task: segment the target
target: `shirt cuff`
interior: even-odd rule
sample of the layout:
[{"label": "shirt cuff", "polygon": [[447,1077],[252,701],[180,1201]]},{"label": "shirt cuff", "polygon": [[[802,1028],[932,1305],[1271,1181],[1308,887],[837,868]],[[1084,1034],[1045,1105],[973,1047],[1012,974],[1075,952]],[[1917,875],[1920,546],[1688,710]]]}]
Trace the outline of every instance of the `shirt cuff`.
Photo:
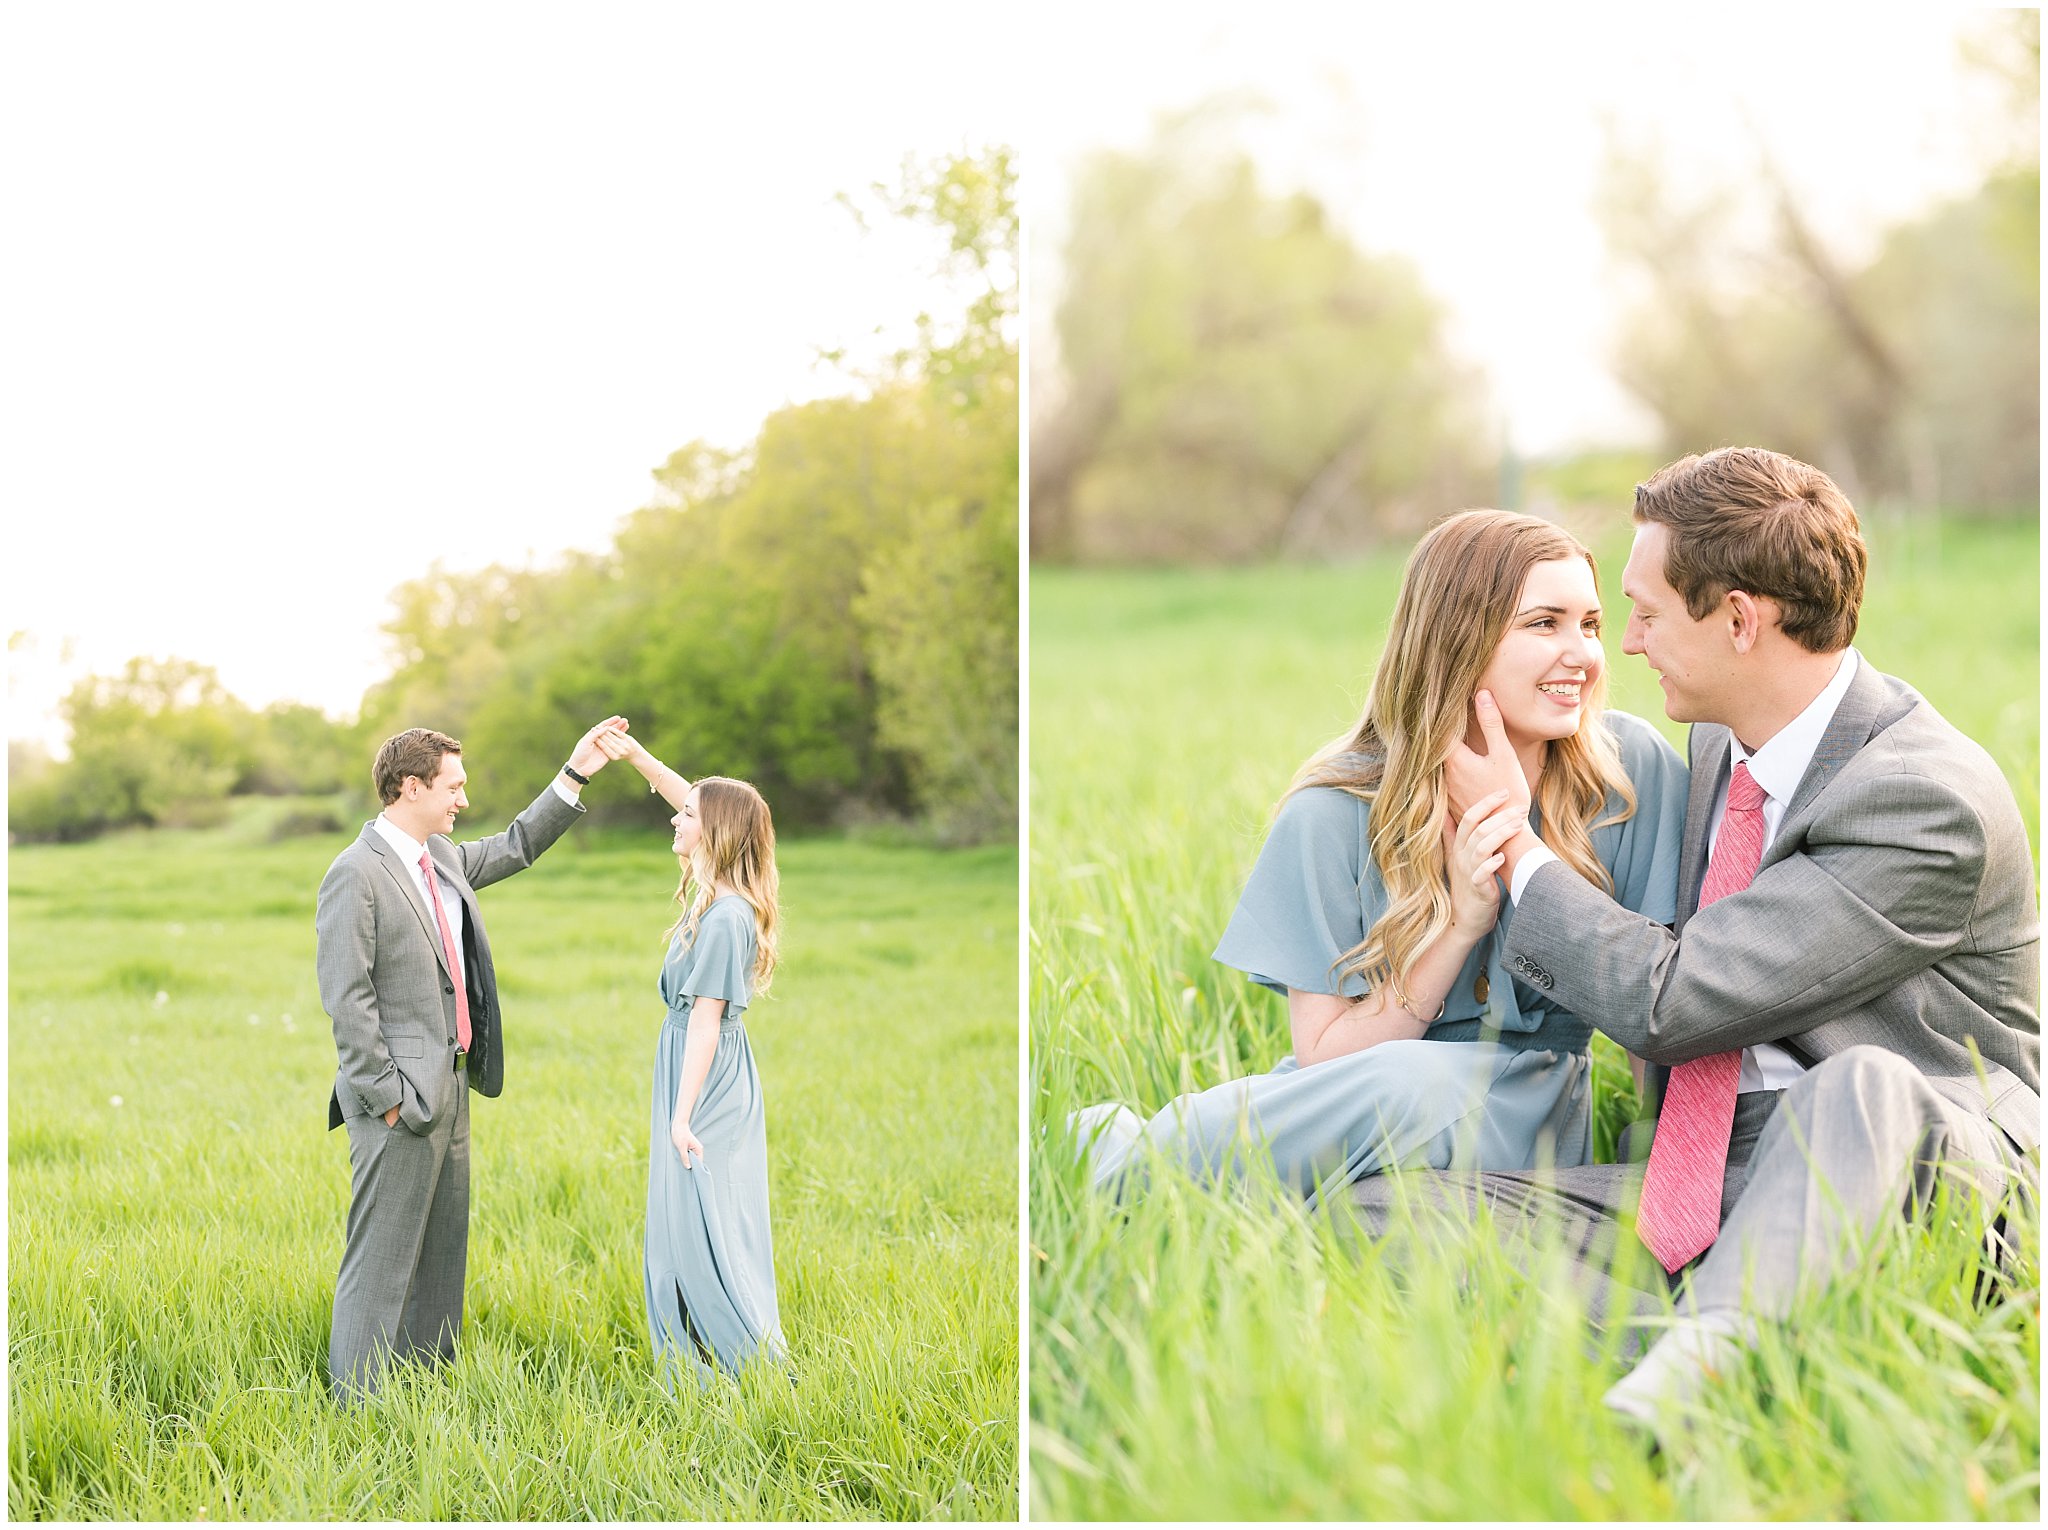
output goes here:
[{"label": "shirt cuff", "polygon": [[1559,860],[1558,855],[1546,846],[1540,845],[1521,856],[1512,877],[1509,890],[1512,902],[1518,906],[1531,877],[1545,865]]},{"label": "shirt cuff", "polygon": [[565,784],[558,773],[550,784],[555,793],[565,803],[572,806],[580,806],[580,799],[579,794],[570,790]]}]

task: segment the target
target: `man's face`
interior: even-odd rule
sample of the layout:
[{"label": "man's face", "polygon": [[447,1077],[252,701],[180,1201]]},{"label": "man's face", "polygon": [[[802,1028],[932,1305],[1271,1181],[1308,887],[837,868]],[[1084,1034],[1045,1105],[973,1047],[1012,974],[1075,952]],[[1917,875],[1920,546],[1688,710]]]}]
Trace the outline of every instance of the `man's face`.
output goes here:
[{"label": "man's face", "polygon": [[[420,784],[414,806],[417,810],[416,821],[429,833],[451,833],[459,813],[469,806],[465,791],[466,775],[460,754],[448,753],[442,756],[438,770],[432,782]],[[418,782],[418,778],[410,778],[409,784]]]},{"label": "man's face", "polygon": [[1731,687],[1740,684],[1734,662],[1738,656],[1731,640],[1726,599],[1703,619],[1695,620],[1664,575],[1668,532],[1662,525],[1648,522],[1639,526],[1623,576],[1622,590],[1633,605],[1623,634],[1623,652],[1642,655],[1661,678],[1668,717],[1680,722],[1717,722],[1725,720]]}]

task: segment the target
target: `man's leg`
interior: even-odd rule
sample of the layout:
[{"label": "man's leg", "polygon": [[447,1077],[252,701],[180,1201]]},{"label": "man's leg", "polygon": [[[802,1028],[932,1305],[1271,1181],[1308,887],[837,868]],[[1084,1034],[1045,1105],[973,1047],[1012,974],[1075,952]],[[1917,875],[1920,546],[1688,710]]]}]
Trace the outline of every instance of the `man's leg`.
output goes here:
[{"label": "man's leg", "polygon": [[411,1287],[404,1305],[400,1342],[403,1352],[437,1363],[452,1358],[463,1318],[469,1195],[469,1091],[466,1078],[457,1075],[452,1123],[436,1125],[434,1136],[443,1138],[445,1146],[437,1156],[434,1185]]},{"label": "man's leg", "polygon": [[1589,1165],[1550,1171],[1416,1171],[1374,1176],[1352,1187],[1352,1204],[1363,1227],[1377,1239],[1413,1224],[1425,1234],[1432,1222],[1448,1222],[1453,1229],[1469,1227],[1484,1204],[1499,1239],[1520,1268],[1531,1271],[1547,1247],[1561,1247],[1591,1320],[1602,1326],[1660,1314],[1668,1303],[1660,1273],[1645,1251],[1623,1236],[1620,1215],[1632,1208],[1640,1192],[1641,1165]]},{"label": "man's leg", "polygon": [[1787,1089],[1757,1144],[1744,1182],[1713,1246],[1693,1271],[1690,1305],[1696,1315],[1655,1345],[1641,1366],[1608,1394],[1609,1405],[1649,1422],[1661,1407],[1696,1396],[1708,1375],[1734,1361],[1761,1321],[1783,1321],[1799,1296],[1820,1291],[1859,1259],[1887,1220],[1925,1208],[1943,1178],[1974,1194],[1987,1209],[2002,1196],[2020,1161],[2002,1134],[1986,1120],[1947,1101],[1908,1061],[1880,1047],[1852,1048],[1813,1067]]},{"label": "man's leg", "polygon": [[[1352,1203],[1369,1234],[1380,1238],[1410,1214],[1423,1222],[1438,1217],[1469,1226],[1482,1202],[1488,1207],[1496,1233],[1525,1270],[1531,1267],[1545,1245],[1556,1243],[1568,1254],[1572,1276],[1594,1324],[1631,1324],[1623,1344],[1624,1353],[1640,1353],[1644,1343],[1637,1323],[1664,1315],[1673,1283],[1620,1220],[1633,1212],[1640,1193],[1644,1165],[1640,1161],[1546,1170],[1440,1173],[1420,1171],[1372,1177],[1353,1186]],[[1776,1093],[1740,1095],[1732,1128],[1723,1199],[1724,1218],[1740,1194],[1751,1155],[1776,1108]]]},{"label": "man's leg", "polygon": [[353,1181],[344,1252],[337,1281],[330,1347],[330,1373],[337,1396],[373,1394],[390,1359],[414,1276],[434,1186],[435,1147],[430,1138],[417,1137],[402,1123],[389,1127],[380,1115],[347,1120]]},{"label": "man's leg", "polygon": [[1976,1194],[1987,1208],[2001,1197],[2019,1161],[2001,1132],[1986,1120],[1949,1102],[1902,1056],[1865,1045],[1824,1060],[1791,1085],[1759,1142],[1740,1198],[1725,1217],[1720,1236],[1693,1273],[1694,1302],[1701,1313],[1742,1309],[1765,1321],[1785,1319],[1799,1294],[1822,1290],[1861,1255],[1885,1221],[1924,1210],[1942,1179]]}]

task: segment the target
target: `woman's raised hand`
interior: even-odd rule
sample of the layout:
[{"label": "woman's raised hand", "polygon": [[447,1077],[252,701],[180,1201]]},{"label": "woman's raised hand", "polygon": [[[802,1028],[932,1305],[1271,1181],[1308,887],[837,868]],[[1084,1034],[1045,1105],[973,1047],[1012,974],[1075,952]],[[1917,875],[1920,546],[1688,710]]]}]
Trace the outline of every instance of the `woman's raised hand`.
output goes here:
[{"label": "woman's raised hand", "polygon": [[595,742],[609,759],[615,761],[630,758],[645,748],[623,728],[606,729],[595,736]]},{"label": "woman's raised hand", "polygon": [[1444,830],[1447,872],[1454,925],[1477,932],[1491,928],[1497,920],[1500,894],[1497,874],[1506,861],[1501,849],[1526,823],[1526,807],[1505,790],[1496,790],[1477,800],[1455,823],[1447,816]]}]

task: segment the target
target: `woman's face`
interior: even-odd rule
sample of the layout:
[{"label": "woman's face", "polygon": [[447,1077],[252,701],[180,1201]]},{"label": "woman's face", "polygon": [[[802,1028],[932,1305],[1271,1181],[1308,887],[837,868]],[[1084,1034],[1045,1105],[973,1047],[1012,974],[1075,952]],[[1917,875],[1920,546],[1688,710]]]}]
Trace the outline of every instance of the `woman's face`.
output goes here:
[{"label": "woman's face", "polygon": [[1599,676],[1605,659],[1599,642],[1600,614],[1598,592],[1590,565],[1577,556],[1539,563],[1531,567],[1507,630],[1478,683],[1493,696],[1511,741],[1519,743],[1566,738],[1576,733],[1584,713],[1583,691]]},{"label": "woman's face", "polygon": [[701,838],[701,824],[698,817],[699,792],[694,787],[687,795],[684,805],[671,819],[674,836],[672,847],[679,859],[686,863]]}]

